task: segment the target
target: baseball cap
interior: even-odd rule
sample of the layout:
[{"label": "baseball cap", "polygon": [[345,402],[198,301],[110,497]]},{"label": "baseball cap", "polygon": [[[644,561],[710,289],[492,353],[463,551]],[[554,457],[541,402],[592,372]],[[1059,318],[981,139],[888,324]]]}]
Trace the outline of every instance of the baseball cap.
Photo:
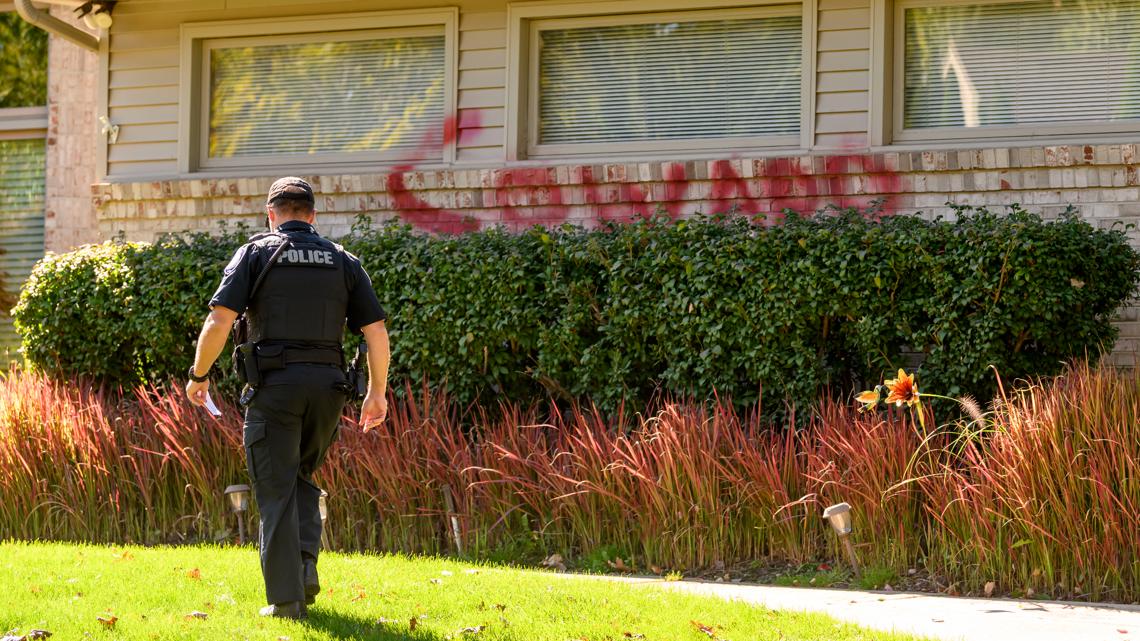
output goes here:
[{"label": "baseball cap", "polygon": [[315,197],[312,188],[309,183],[298,177],[281,177],[271,185],[267,197],[267,204],[271,204],[275,201],[282,200],[290,200],[303,201],[315,206]]}]

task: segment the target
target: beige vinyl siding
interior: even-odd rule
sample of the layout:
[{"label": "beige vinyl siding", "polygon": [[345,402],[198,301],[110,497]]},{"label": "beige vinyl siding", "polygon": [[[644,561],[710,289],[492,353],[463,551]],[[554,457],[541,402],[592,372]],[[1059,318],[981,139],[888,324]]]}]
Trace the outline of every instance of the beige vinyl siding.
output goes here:
[{"label": "beige vinyl siding", "polygon": [[504,160],[506,88],[506,74],[507,16],[505,11],[471,12],[460,12],[458,102],[458,135],[456,157],[458,163],[500,162]]},{"label": "beige vinyl siding", "polygon": [[818,0],[816,69],[815,122],[815,147],[820,149],[861,148],[867,145],[870,74],[870,31],[871,23],[870,0]]},{"label": "beige vinyl siding", "polygon": [[[144,176],[176,173],[178,96],[178,29],[167,28],[111,34],[108,87],[108,111],[111,122],[121,125],[117,143],[108,147],[108,173],[112,176]],[[120,23],[116,15],[116,28]]]},{"label": "beige vinyl siding", "polygon": [[[109,49],[108,116],[120,129],[117,143],[108,147],[108,178],[119,181],[177,175],[179,28],[181,23],[259,18],[268,15],[261,0],[134,0],[117,5]],[[467,0],[451,3],[460,7],[458,126],[457,161],[490,163],[503,161],[506,46],[506,20],[505,3],[492,0]],[[276,17],[422,8],[423,3],[413,2],[331,1],[293,0],[273,3]]]}]

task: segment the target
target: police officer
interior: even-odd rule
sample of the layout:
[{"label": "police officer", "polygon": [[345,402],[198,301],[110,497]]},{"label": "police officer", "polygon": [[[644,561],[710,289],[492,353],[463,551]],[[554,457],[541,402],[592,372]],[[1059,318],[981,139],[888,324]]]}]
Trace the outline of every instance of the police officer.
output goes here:
[{"label": "police officer", "polygon": [[[208,373],[225,345],[230,328],[240,312],[245,311],[261,380],[247,406],[243,438],[248,468],[260,514],[260,557],[268,604],[260,615],[301,619],[320,590],[316,569],[322,526],[317,506],[321,490],[311,479],[336,435],[340,415],[348,396],[341,343],[344,327],[363,334],[368,347],[369,388],[363,403],[361,421],[364,431],[383,421],[388,411],[385,398],[389,353],[384,311],[358,258],[318,235],[314,227],[315,199],[311,186],[301,178],[285,177],[272,184],[267,199],[268,224],[274,232],[256,235],[233,256],[209,305],[211,309],[201,331],[186,390],[192,402],[204,405],[209,384]],[[251,300],[251,288],[264,270],[264,278]],[[280,247],[281,251],[271,266],[270,259]]]}]

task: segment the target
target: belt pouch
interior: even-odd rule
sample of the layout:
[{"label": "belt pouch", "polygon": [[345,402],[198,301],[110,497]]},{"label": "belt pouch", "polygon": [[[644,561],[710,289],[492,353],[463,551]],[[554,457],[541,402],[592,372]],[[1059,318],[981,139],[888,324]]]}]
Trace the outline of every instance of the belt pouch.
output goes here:
[{"label": "belt pouch", "polygon": [[260,373],[280,369],[286,368],[285,350],[285,345],[258,345],[255,349],[257,367]]}]

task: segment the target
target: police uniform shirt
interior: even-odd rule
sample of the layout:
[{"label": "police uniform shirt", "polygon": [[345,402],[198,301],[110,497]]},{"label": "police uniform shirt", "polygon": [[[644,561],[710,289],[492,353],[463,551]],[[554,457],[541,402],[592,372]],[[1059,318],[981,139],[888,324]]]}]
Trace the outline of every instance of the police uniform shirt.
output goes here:
[{"label": "police uniform shirt", "polygon": [[[255,242],[249,242],[239,248],[225,269],[221,283],[209,302],[211,308],[217,305],[239,312],[245,311],[250,304],[249,293],[257,277],[268,263],[272,250]],[[357,257],[344,250],[346,277],[350,285],[346,311],[347,326],[353,332],[358,332],[363,327],[378,321],[386,320],[386,314],[374,292],[370,278]],[[304,250],[286,250],[278,262],[290,261],[295,264],[307,263],[315,265],[331,264],[331,250],[326,251],[308,249]],[[277,230],[299,240],[309,240],[320,237],[311,225],[300,221],[289,221],[279,226]]]}]

